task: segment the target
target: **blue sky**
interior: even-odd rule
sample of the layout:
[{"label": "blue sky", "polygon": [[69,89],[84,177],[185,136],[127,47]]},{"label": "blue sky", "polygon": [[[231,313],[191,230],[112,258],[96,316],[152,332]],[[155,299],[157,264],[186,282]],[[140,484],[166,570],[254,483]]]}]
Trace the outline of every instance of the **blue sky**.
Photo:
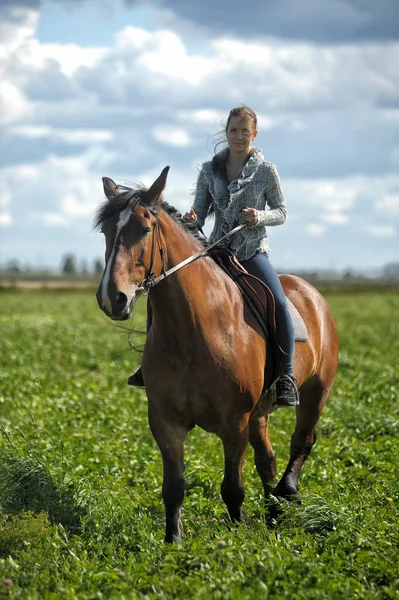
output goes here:
[{"label": "blue sky", "polygon": [[58,266],[67,251],[90,262],[103,255],[103,239],[91,229],[93,213],[103,198],[100,178],[106,174],[121,184],[136,180],[149,185],[167,163],[171,166],[165,198],[184,212],[190,207],[198,166],[212,156],[218,130],[232,107],[245,103],[258,113],[260,130],[256,141],[266,158],[277,165],[288,207],[288,219],[282,227],[270,228],[272,262],[281,272],[293,269],[373,269],[399,259],[399,13],[396,0],[310,0],[252,1],[250,9],[240,0],[204,0],[200,3],[178,0],[108,1],[80,0],[56,1],[24,0],[3,0],[0,7],[0,127],[1,131],[0,242],[0,265],[16,258],[22,264]]}]

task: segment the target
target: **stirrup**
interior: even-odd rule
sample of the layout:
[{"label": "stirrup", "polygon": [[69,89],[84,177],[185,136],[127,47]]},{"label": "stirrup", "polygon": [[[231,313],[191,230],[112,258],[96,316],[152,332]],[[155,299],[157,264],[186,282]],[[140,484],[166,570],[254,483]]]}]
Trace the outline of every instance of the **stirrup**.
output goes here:
[{"label": "stirrup", "polygon": [[294,407],[299,405],[299,394],[297,384],[295,378],[287,375],[283,375],[277,379],[276,384],[276,400],[273,406],[280,407],[287,406]]},{"label": "stirrup", "polygon": [[141,366],[140,366],[135,373],[131,375],[128,379],[128,385],[139,387],[145,387],[144,381],[142,373]]}]

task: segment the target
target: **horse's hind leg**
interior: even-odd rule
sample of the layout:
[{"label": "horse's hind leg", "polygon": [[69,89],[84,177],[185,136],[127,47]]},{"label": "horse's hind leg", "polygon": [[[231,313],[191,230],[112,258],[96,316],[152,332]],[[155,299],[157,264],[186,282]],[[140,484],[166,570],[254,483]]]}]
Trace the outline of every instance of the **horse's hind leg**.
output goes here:
[{"label": "horse's hind leg", "polygon": [[297,414],[296,427],[291,439],[290,456],[287,467],[281,479],[273,492],[275,496],[282,497],[291,500],[298,500],[298,480],[302,467],[308,456],[316,440],[316,433],[315,428],[328,397],[330,388],[324,387],[319,377],[315,375],[303,384],[300,390],[300,404],[297,410]]},{"label": "horse's hind leg", "polygon": [[163,461],[163,478],[162,495],[165,507],[166,517],[166,523],[165,542],[180,542],[183,529],[181,517],[181,508],[184,497],[184,441],[188,433],[187,429],[173,425],[159,418],[153,417],[149,414],[150,427],[160,449]]},{"label": "horse's hind leg", "polygon": [[257,407],[251,415],[249,423],[249,441],[254,450],[254,455],[255,465],[262,482],[266,499],[268,497],[275,483],[276,475],[276,459],[269,438],[268,427],[269,419],[269,415],[263,415]]},{"label": "horse's hind leg", "polygon": [[247,520],[245,513],[241,509],[245,495],[244,486],[242,476],[242,466],[248,441],[248,424],[244,429],[232,428],[221,437],[223,442],[224,448],[225,463],[224,478],[221,487],[221,494],[224,501],[227,506],[230,517],[233,521]]}]

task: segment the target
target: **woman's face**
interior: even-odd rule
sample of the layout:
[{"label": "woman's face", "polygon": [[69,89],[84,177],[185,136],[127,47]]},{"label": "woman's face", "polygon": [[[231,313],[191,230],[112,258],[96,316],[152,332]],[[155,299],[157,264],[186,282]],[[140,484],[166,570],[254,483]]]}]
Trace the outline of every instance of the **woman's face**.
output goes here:
[{"label": "woman's face", "polygon": [[226,133],[228,143],[230,150],[240,154],[248,154],[250,150],[251,144],[257,135],[257,131],[254,126],[254,121],[251,117],[233,116],[230,120]]}]

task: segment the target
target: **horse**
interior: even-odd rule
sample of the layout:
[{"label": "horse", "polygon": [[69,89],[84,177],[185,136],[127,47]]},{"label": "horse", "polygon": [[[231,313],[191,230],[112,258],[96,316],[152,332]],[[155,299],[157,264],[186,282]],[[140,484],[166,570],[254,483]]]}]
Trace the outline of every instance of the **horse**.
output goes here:
[{"label": "horse", "polygon": [[[162,198],[169,167],[166,167],[149,189],[120,187],[108,177],[102,177],[106,199],[96,213],[95,226],[104,233],[106,246],[104,271],[97,293],[98,306],[111,319],[122,322],[130,317],[138,297],[148,291],[152,314],[152,323],[144,348],[142,370],[148,402],[149,425],[163,458],[163,478],[162,493],[166,516],[165,542],[181,542],[183,529],[181,511],[184,495],[184,442],[190,430],[196,425],[220,437],[224,450],[224,475],[220,491],[232,521],[248,521],[242,507],[244,496],[242,466],[248,442],[253,446],[256,469],[262,482],[266,500],[271,494],[290,500],[298,498],[298,478],[316,438],[315,428],[332,387],[338,364],[338,341],[335,323],[324,297],[305,280],[291,275],[281,275],[282,287],[305,321],[308,332],[308,341],[295,344],[294,373],[300,392],[300,403],[296,410],[296,425],[291,440],[289,462],[276,487],[276,460],[269,438],[269,416],[274,410],[271,393],[263,391],[268,340],[247,307],[235,282],[207,254],[167,276],[169,271],[204,248],[193,224],[186,223],[179,212]],[[151,285],[155,277],[159,285]]]}]

